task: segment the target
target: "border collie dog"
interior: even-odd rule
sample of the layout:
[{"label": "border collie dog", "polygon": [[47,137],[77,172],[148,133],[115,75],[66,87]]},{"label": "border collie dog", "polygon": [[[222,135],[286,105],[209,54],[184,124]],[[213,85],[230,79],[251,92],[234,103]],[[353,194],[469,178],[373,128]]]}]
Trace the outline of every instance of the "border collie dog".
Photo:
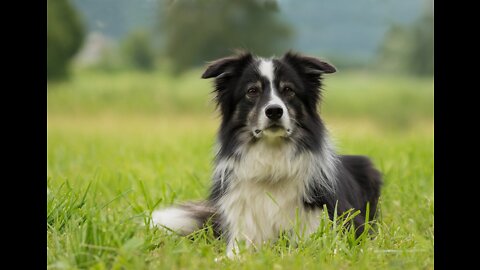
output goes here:
[{"label": "border collie dog", "polygon": [[382,182],[380,173],[373,166],[372,162],[366,156],[340,155],[336,153],[317,109],[322,90],[322,76],[337,71],[333,66],[317,58],[289,52],[279,58],[261,58],[246,52],[240,52],[234,55],[211,62],[202,75],[204,79],[215,78],[214,92],[221,115],[221,124],[218,134],[217,151],[214,164],[212,185],[209,198],[201,202],[191,202],[155,211],[152,215],[153,225],[165,227],[182,235],[187,235],[201,228],[210,220],[216,234],[225,237],[227,244],[227,257],[234,257],[238,252],[238,243],[243,242],[248,247],[255,247],[269,241],[274,241],[282,232],[291,233],[293,238],[315,232],[320,222],[320,217],[325,205],[331,219],[336,209],[339,215],[351,209],[362,211],[353,220],[357,235],[362,233],[369,203],[369,221],[374,218]]}]

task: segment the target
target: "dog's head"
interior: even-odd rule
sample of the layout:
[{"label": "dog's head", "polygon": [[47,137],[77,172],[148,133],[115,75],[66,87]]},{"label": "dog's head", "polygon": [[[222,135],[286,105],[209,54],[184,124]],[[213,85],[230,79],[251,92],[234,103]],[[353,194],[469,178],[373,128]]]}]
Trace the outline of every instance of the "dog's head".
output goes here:
[{"label": "dog's head", "polygon": [[308,134],[313,134],[321,123],[317,110],[317,104],[320,98],[321,78],[323,74],[336,72],[335,67],[317,58],[311,57],[289,52],[279,58],[273,58],[267,59],[258,57],[246,52],[241,53],[211,62],[203,74],[201,78],[215,78],[215,88],[216,100],[222,115],[222,126],[220,132],[220,139],[223,144],[227,140],[233,140],[235,144],[248,142],[262,140],[272,141],[279,140],[292,140],[303,141],[308,140]]}]

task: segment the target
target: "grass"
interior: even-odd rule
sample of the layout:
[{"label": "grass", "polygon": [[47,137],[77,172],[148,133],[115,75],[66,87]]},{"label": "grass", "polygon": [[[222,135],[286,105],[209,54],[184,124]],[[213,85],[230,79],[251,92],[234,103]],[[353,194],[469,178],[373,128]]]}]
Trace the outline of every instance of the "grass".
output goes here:
[{"label": "grass", "polygon": [[295,248],[284,238],[255,252],[243,254],[242,261],[214,260],[225,253],[225,242],[213,238],[210,230],[200,231],[188,238],[171,235],[145,225],[149,223],[149,214],[156,208],[185,200],[202,199],[207,195],[211,172],[212,148],[218,121],[208,95],[209,83],[198,79],[197,73],[193,72],[179,79],[173,79],[161,74],[122,74],[106,75],[80,72],[69,82],[49,85],[48,104],[47,262],[50,269],[304,269],[433,269],[433,126],[432,122],[433,106],[431,84],[429,80],[405,78],[379,78],[366,74],[347,74],[329,78],[326,83],[325,102],[321,109],[340,153],[369,155],[384,174],[385,181],[380,202],[381,218],[373,236],[354,241],[351,232],[342,230],[343,218],[333,221],[324,218],[318,231]]}]

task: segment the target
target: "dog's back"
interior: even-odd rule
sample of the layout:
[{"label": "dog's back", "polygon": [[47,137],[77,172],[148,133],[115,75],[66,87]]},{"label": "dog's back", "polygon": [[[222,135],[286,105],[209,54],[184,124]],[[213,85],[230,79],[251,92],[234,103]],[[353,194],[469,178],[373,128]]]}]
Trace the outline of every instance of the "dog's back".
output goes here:
[{"label": "dog's back", "polygon": [[[376,208],[380,194],[380,189],[382,184],[381,175],[379,171],[375,169],[373,164],[369,158],[365,156],[353,155],[342,155],[340,157],[343,164],[346,168],[353,176],[355,180],[360,186],[363,192],[364,196],[364,202],[370,202],[370,220],[372,220],[376,212]],[[364,208],[359,208],[363,213],[366,209]]]},{"label": "dog's back", "polygon": [[382,183],[382,178],[380,173],[374,166],[370,159],[366,156],[352,155],[339,155],[341,163],[345,170],[340,170],[340,177],[344,179],[338,180],[339,188],[337,191],[338,206],[340,210],[345,211],[352,208],[361,211],[361,214],[356,216],[354,220],[357,228],[357,235],[363,233],[363,224],[365,223],[367,206],[369,203],[369,221],[373,220],[375,216]]}]

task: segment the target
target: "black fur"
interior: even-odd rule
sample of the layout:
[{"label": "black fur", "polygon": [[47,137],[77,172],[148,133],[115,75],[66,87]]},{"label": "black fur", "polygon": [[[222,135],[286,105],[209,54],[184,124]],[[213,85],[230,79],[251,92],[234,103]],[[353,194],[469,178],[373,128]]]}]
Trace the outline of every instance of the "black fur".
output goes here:
[{"label": "black fur", "polygon": [[326,193],[322,190],[318,188],[312,188],[311,193],[307,197],[316,199],[303,202],[305,207],[312,208],[316,207],[321,208],[326,204],[330,218],[333,218],[335,207],[337,207],[337,211],[339,215],[350,209],[360,210],[360,214],[354,218],[355,227],[359,229],[357,231],[357,236],[362,233],[366,217],[366,212],[367,202],[369,205],[369,220],[372,221],[375,217],[380,190],[382,184],[380,171],[376,170],[368,157],[363,156],[345,155],[340,155],[340,165],[336,192],[333,194]]}]

